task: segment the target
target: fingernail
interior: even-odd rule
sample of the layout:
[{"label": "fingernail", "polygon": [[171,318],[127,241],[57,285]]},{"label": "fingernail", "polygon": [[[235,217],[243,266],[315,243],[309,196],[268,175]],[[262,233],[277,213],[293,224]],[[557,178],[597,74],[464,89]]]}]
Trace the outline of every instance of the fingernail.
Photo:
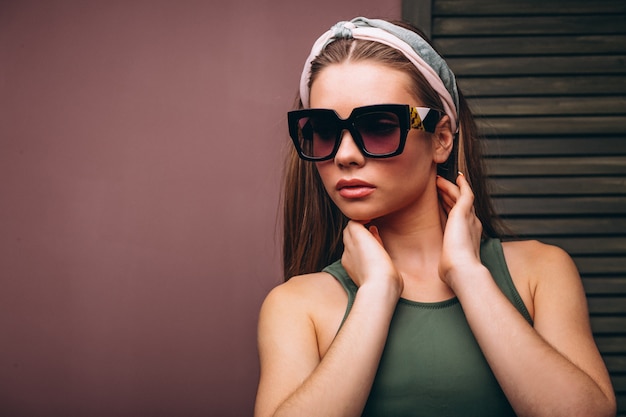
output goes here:
[{"label": "fingernail", "polygon": [[458,175],[463,176],[465,175],[460,171],[458,171]]}]

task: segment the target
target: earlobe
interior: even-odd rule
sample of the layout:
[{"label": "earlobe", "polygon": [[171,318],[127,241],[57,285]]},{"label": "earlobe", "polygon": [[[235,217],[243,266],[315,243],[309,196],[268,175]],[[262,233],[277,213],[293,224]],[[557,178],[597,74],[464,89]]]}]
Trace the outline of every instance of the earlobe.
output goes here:
[{"label": "earlobe", "polygon": [[446,161],[450,155],[452,151],[454,140],[454,135],[451,129],[451,124],[448,116],[444,115],[438,123],[435,130],[433,139],[434,153],[434,162],[438,163],[442,163]]}]

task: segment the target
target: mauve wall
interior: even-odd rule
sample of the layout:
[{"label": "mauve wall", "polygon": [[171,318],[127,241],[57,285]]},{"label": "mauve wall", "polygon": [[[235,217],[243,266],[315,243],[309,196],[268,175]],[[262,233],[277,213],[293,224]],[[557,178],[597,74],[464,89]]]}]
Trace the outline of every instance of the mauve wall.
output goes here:
[{"label": "mauve wall", "polygon": [[302,64],[315,37],[336,21],[360,15],[400,17],[400,0],[234,1],[5,1],[0,1],[0,416],[251,416],[258,373],[256,326],[259,307],[266,293],[281,280],[279,240],[275,232],[282,148],[286,142],[285,113],[292,105]]}]

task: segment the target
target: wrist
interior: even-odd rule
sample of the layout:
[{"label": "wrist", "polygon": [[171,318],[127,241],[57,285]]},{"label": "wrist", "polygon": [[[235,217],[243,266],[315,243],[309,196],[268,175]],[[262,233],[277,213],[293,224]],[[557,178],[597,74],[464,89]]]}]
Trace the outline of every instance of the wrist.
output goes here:
[{"label": "wrist", "polygon": [[391,280],[387,281],[378,281],[366,282],[360,286],[357,293],[357,297],[368,300],[368,303],[374,303],[378,302],[396,304],[403,290],[403,284],[400,278],[399,283]]},{"label": "wrist", "polygon": [[464,264],[457,267],[448,269],[442,278],[445,283],[452,289],[455,294],[457,294],[467,287],[473,287],[480,282],[482,278],[490,276],[489,270],[480,262],[473,262],[470,264]]}]

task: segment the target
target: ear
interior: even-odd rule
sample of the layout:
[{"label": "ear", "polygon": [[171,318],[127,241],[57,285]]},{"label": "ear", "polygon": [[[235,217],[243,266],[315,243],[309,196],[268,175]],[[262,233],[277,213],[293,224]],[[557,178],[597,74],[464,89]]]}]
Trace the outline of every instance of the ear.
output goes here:
[{"label": "ear", "polygon": [[435,163],[440,164],[448,160],[453,147],[454,139],[454,134],[451,129],[450,118],[446,115],[444,115],[437,124],[433,136],[433,159]]}]

